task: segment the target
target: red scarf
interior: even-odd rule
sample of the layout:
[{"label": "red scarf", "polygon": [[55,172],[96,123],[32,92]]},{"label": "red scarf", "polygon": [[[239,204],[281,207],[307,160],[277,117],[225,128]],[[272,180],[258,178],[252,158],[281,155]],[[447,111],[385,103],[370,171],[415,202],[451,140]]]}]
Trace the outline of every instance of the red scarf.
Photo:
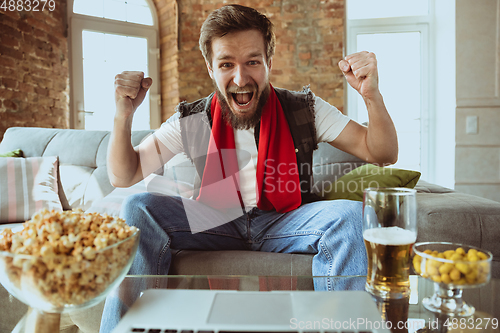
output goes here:
[{"label": "red scarf", "polygon": [[[288,212],[300,206],[301,200],[300,183],[294,145],[290,130],[282,108],[272,85],[269,98],[264,107],[261,119],[256,173],[257,181],[257,207],[262,210],[275,210],[281,213]],[[238,162],[235,151],[234,130],[227,122],[223,120],[220,104],[215,93],[211,105],[211,113],[213,122],[212,129],[200,191],[197,200],[216,209],[225,211],[231,208],[242,205],[241,196],[239,192]]]}]

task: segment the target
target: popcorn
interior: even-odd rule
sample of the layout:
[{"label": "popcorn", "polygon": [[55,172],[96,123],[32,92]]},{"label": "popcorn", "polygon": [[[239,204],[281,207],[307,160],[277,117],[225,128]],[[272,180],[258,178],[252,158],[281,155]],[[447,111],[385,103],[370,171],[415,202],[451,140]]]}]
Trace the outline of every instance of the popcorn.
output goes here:
[{"label": "popcorn", "polygon": [[[136,238],[130,238],[138,229],[127,225],[123,219],[95,213],[85,213],[81,210],[63,211],[49,211],[45,209],[33,215],[32,219],[24,223],[23,230],[13,233],[11,229],[4,229],[0,234],[0,251],[6,251],[14,255],[0,255],[0,273],[8,274],[11,282],[17,288],[29,286],[36,296],[57,307],[82,304],[101,294],[121,273],[135,250]],[[116,247],[107,248],[120,242]],[[17,254],[32,255],[24,257]]]}]

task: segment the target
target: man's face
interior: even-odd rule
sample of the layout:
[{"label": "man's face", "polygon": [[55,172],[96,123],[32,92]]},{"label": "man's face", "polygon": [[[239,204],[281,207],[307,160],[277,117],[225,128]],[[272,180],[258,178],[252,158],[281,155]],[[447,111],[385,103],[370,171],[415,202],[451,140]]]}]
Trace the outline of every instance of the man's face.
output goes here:
[{"label": "man's face", "polygon": [[207,65],[210,75],[216,87],[224,118],[235,128],[244,129],[253,127],[257,124],[270,92],[269,83],[269,74],[272,62],[267,63],[263,35],[258,30],[248,30],[228,34],[212,41],[212,66]]}]

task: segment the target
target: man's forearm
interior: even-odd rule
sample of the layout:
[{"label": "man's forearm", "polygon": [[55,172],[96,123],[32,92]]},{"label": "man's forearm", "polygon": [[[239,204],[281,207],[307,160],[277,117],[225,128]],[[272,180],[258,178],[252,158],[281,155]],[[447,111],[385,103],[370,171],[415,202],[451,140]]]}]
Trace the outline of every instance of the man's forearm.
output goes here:
[{"label": "man's forearm", "polygon": [[[351,131],[351,136],[347,136],[359,149],[353,149],[360,155],[370,162],[380,164],[391,164],[397,162],[398,151],[397,134],[393,123],[387,111],[378,87],[378,74],[376,56],[372,52],[361,51],[347,56],[338,63],[339,67],[342,71],[347,81],[363,98],[367,107],[369,119],[368,130],[364,129],[360,131]],[[345,146],[349,142],[341,142],[339,146]]]},{"label": "man's forearm", "polygon": [[138,156],[131,143],[131,127],[132,117],[125,119],[121,118],[115,119],[108,149],[108,162],[107,160],[108,175],[113,186],[118,187],[127,187],[133,185],[138,166]]},{"label": "man's forearm", "polygon": [[392,164],[396,162],[398,157],[398,144],[396,130],[391,118],[386,108],[381,94],[379,94],[369,99],[365,99],[369,117],[369,121],[366,142],[368,149],[371,155],[378,164]]}]

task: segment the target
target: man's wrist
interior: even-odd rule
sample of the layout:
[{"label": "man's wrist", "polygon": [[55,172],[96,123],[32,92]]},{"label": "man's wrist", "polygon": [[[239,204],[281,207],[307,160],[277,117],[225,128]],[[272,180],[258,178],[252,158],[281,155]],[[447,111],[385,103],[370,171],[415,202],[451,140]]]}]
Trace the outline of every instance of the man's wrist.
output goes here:
[{"label": "man's wrist", "polygon": [[114,121],[114,127],[117,128],[123,128],[131,130],[132,124],[133,116],[128,116],[128,117],[117,114],[115,114]]},{"label": "man's wrist", "polygon": [[384,98],[383,98],[381,93],[378,91],[374,94],[366,97],[362,97],[365,102],[366,106],[369,112],[371,109],[377,109],[381,107],[385,110]]},{"label": "man's wrist", "polygon": [[372,94],[368,94],[365,96],[363,96],[363,99],[368,108],[369,105],[374,105],[382,103],[383,105],[383,97],[381,93],[377,90],[378,91]]}]

